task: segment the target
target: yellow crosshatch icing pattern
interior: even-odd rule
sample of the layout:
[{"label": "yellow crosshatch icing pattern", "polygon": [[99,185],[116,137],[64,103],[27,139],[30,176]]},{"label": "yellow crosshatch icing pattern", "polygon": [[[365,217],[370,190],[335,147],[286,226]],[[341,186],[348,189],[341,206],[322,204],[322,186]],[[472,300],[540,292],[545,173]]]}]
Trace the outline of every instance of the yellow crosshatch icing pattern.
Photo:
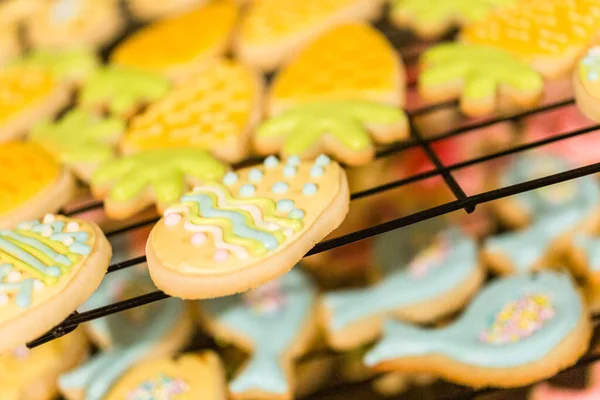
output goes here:
[{"label": "yellow crosshatch icing pattern", "polygon": [[463,39],[473,43],[488,44],[505,49],[519,56],[526,58],[538,55],[555,55],[568,50],[575,46],[587,46],[600,27],[600,0],[522,0],[514,6],[502,9],[490,14],[487,18],[463,28],[462,35]]},{"label": "yellow crosshatch icing pattern", "polygon": [[228,41],[231,30],[237,18],[237,6],[232,0],[223,0],[214,2],[197,10],[174,17],[158,21],[135,33],[118,46],[111,56],[111,61],[117,64],[140,68],[157,72],[164,72],[172,67],[177,67],[217,53],[216,48],[223,46]]},{"label": "yellow crosshatch icing pattern", "polygon": [[43,100],[53,92],[58,83],[54,75],[47,69],[32,67],[20,67],[17,66],[4,69],[0,71],[0,123],[6,122],[12,118],[17,116],[28,108]]},{"label": "yellow crosshatch icing pattern", "polygon": [[354,4],[357,0],[265,0],[255,3],[241,24],[240,33],[241,40],[249,44],[263,44],[295,34],[304,30],[327,19],[332,14]]},{"label": "yellow crosshatch icing pattern", "polygon": [[219,148],[242,140],[252,117],[258,93],[256,78],[248,68],[229,60],[219,60],[194,73],[159,101],[153,104],[142,114],[133,119],[123,142],[123,149],[127,152],[161,148],[186,147],[190,146],[212,150],[219,156]]},{"label": "yellow crosshatch icing pattern", "polygon": [[11,142],[0,145],[0,214],[11,211],[29,200],[58,179],[60,166],[54,158],[40,147],[34,144],[18,142]]},{"label": "yellow crosshatch icing pattern", "polygon": [[391,45],[383,35],[368,25],[356,23],[340,26],[323,35],[302,51],[289,65],[284,68],[276,78],[271,89],[272,100],[310,101],[315,100],[379,100],[382,93],[399,91],[402,69],[397,56]]}]

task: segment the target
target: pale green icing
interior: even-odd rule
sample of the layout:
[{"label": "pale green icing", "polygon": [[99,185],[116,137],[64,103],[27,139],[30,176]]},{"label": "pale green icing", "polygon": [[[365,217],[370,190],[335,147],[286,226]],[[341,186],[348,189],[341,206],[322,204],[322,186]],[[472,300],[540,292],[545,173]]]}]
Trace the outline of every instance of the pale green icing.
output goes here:
[{"label": "pale green icing", "polygon": [[270,283],[246,293],[204,301],[199,304],[210,319],[216,319],[219,325],[224,326],[242,336],[252,344],[253,352],[249,361],[230,383],[230,391],[234,393],[243,393],[255,390],[275,394],[282,394],[291,391],[287,373],[288,366],[282,365],[281,358],[293,347],[306,324],[311,323],[317,294],[314,284],[297,266],[285,275]]},{"label": "pale green icing", "polygon": [[99,67],[100,62],[93,50],[81,49],[72,49],[60,51],[43,50],[39,49],[35,50],[23,57],[14,61],[15,65],[30,66],[48,68],[52,70],[55,75],[61,78],[80,80],[85,79]]},{"label": "pale green icing", "polygon": [[585,255],[586,261],[590,270],[595,272],[600,271],[600,238],[581,233],[574,236],[574,245],[583,251]]},{"label": "pale green icing", "polygon": [[156,101],[165,95],[170,87],[169,81],[159,75],[149,72],[121,66],[109,66],[96,71],[85,83],[80,95],[80,103],[84,106],[98,107],[106,105],[111,113],[119,115],[130,113],[138,106],[143,103]]},{"label": "pale green icing", "polygon": [[[367,365],[372,366],[385,361],[439,354],[452,360],[476,367],[497,368],[509,368],[522,366],[542,359],[577,328],[584,308],[577,288],[568,274],[546,271],[535,274],[523,274],[494,281],[478,294],[463,314],[453,323],[441,329],[424,329],[407,323],[388,321],[383,339],[363,358]],[[510,303],[532,294],[541,294],[548,295],[555,313],[530,335],[511,342],[503,343],[491,343],[481,339],[481,335],[497,320],[497,313]],[[430,372],[436,372],[437,366],[430,363]]]},{"label": "pale green icing", "polygon": [[541,75],[528,65],[504,50],[488,46],[453,42],[438,45],[426,51],[422,58],[425,68],[419,76],[419,84],[422,90],[426,91],[430,89],[437,88],[457,82],[464,82],[462,98],[477,99],[495,97],[500,84],[506,85],[516,90],[530,92],[542,92],[544,84]]},{"label": "pale green icing", "polygon": [[118,118],[110,117],[101,117],[84,110],[76,109],[69,112],[58,121],[43,121],[34,126],[30,134],[30,139],[44,147],[61,161],[66,164],[82,162],[103,162],[113,157],[114,152],[113,148],[118,139],[125,129],[125,123]]},{"label": "pale green icing", "polygon": [[400,123],[407,119],[403,111],[391,106],[375,102],[363,100],[348,100],[346,101],[322,101],[303,104],[290,109],[260,125],[256,133],[257,139],[272,139],[280,137],[284,139],[283,150],[286,155],[300,155],[309,150],[325,136],[330,135],[345,147],[352,151],[361,151],[371,146],[371,137],[365,128],[366,124],[390,125]]},{"label": "pale green icing", "polygon": [[411,16],[411,23],[418,26],[422,24],[432,25],[437,24],[454,23],[460,21],[471,22],[479,20],[489,14],[489,12],[495,8],[508,6],[514,4],[517,0],[395,0],[393,4],[393,12],[400,12]]},{"label": "pale green icing", "polygon": [[166,203],[174,203],[180,198],[184,191],[186,183],[184,178],[191,177],[207,182],[220,180],[227,171],[227,167],[215,159],[205,150],[193,148],[175,148],[169,149],[148,150],[137,154],[125,156],[109,161],[98,168],[92,177],[92,185],[98,185],[113,184],[109,197],[117,201],[127,201],[132,199],[144,190],[151,189],[159,202]]},{"label": "pale green icing", "polygon": [[378,284],[362,289],[343,290],[326,294],[323,299],[324,304],[331,314],[331,318],[327,322],[331,331],[339,331],[354,323],[376,316],[386,316],[395,311],[440,298],[461,284],[467,279],[472,276],[478,267],[478,255],[476,243],[473,239],[456,230],[450,229],[441,233],[435,242],[424,249],[409,263],[402,265],[396,265],[395,272],[390,273]]}]

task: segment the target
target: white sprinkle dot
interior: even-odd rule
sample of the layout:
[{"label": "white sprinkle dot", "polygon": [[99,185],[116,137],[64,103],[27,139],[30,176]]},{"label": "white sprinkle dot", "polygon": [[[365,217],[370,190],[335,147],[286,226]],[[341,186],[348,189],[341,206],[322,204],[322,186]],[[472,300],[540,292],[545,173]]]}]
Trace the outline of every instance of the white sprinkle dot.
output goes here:
[{"label": "white sprinkle dot", "polygon": [[78,232],[80,229],[78,222],[72,221],[66,225],[66,232]]},{"label": "white sprinkle dot", "polygon": [[180,222],[182,218],[180,214],[176,213],[172,213],[174,214],[170,214],[165,217],[165,222],[164,222],[166,226],[172,226],[176,225]]},{"label": "white sprinkle dot", "polygon": [[14,270],[10,272],[9,272],[6,278],[6,282],[11,283],[16,283],[20,282],[22,277],[20,272],[18,271],[14,271]]},{"label": "white sprinkle dot", "polygon": [[43,289],[47,286],[41,281],[36,279],[34,282],[33,287],[35,291],[38,291]]},{"label": "white sprinkle dot", "polygon": [[62,243],[67,246],[69,246],[75,242],[75,239],[73,237],[69,236],[63,238]]},{"label": "white sprinkle dot", "polygon": [[43,218],[42,222],[45,223],[50,223],[54,222],[56,218],[55,217],[53,214],[46,214]]}]

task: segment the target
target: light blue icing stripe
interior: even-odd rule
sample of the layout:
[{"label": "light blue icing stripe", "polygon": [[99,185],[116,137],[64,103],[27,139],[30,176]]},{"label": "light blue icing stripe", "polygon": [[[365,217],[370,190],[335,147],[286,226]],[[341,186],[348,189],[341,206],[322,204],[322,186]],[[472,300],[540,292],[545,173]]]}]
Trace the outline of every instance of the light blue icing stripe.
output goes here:
[{"label": "light blue icing stripe", "polygon": [[72,237],[74,240],[82,242],[86,242],[88,240],[89,236],[87,232],[83,231],[79,232],[61,232],[53,233],[50,238],[53,240],[60,241],[68,237]]},{"label": "light blue icing stripe", "polygon": [[592,237],[588,235],[583,233],[579,233],[574,236],[574,245],[580,248],[584,251],[586,259],[588,265],[590,270],[595,271],[600,271],[600,238],[596,237]]},{"label": "light blue icing stripe", "polygon": [[0,293],[6,293],[17,292],[17,296],[15,298],[16,305],[21,308],[27,308],[31,304],[34,279],[30,278],[20,282],[7,283],[3,281],[9,273],[15,269],[9,264],[2,264],[0,267]]},{"label": "light blue icing stripe", "polygon": [[65,223],[62,221],[55,221],[51,223],[39,223],[38,221],[34,221],[34,226],[32,226],[30,230],[37,233],[42,233],[47,227],[51,227],[52,232],[60,232],[63,230]]},{"label": "light blue icing stripe", "polygon": [[21,260],[27,264],[34,268],[42,274],[46,275],[55,276],[59,276],[62,274],[58,266],[47,266],[35,257],[20,248],[4,238],[0,237],[0,250],[4,251],[12,256]]},{"label": "light blue icing stripe", "polygon": [[[35,248],[56,262],[64,265],[71,266],[72,262],[67,256],[59,253],[55,251],[51,248],[40,241],[36,239],[21,235],[12,231],[8,230],[0,230],[0,236],[6,236],[23,243]],[[50,238],[54,241],[56,239]]]},{"label": "light blue icing stripe", "polygon": [[276,237],[270,233],[251,228],[246,223],[244,216],[239,212],[231,210],[223,210],[214,208],[215,204],[210,196],[199,193],[185,195],[181,199],[182,202],[196,202],[199,206],[201,211],[201,215],[208,218],[225,218],[231,221],[233,225],[233,231],[237,236],[260,241],[269,250],[277,249],[278,243]]},{"label": "light blue icing stripe", "polygon": [[442,258],[436,259],[429,265],[426,273],[418,276],[411,273],[407,265],[398,266],[378,284],[367,288],[338,291],[327,293],[322,300],[331,312],[330,327],[333,331],[341,330],[351,324],[373,316],[383,316],[396,310],[441,297],[459,285],[472,275],[478,267],[478,255],[476,244],[474,240],[453,230],[449,230],[442,233],[443,237],[448,239],[447,245],[441,248],[439,252],[447,252]]},{"label": "light blue icing stripe", "polygon": [[[523,274],[498,280],[490,284],[478,294],[462,316],[452,324],[444,328],[435,330],[425,329],[406,323],[390,321],[386,323],[384,338],[364,357],[365,364],[372,366],[385,361],[436,354],[440,354],[452,360],[478,367],[501,368],[517,367],[540,360],[563,341],[578,325],[584,308],[576,287],[569,275],[548,271],[544,271],[536,274]],[[531,335],[515,342],[500,344],[493,344],[480,341],[480,334],[487,329],[498,311],[511,302],[534,293],[549,294],[556,313],[552,319],[545,321],[542,327]],[[431,365],[431,371],[422,371],[435,373],[437,365]]]},{"label": "light blue icing stripe", "polygon": [[282,394],[289,391],[289,384],[285,372],[290,366],[281,365],[282,355],[289,351],[296,341],[304,325],[309,322],[314,309],[317,294],[311,281],[297,267],[279,279],[281,290],[286,299],[283,308],[274,313],[258,313],[246,304],[242,294],[202,301],[198,303],[208,315],[249,340],[254,350],[250,360],[243,369],[230,384],[230,390],[234,393],[242,393],[255,390],[276,394]]}]

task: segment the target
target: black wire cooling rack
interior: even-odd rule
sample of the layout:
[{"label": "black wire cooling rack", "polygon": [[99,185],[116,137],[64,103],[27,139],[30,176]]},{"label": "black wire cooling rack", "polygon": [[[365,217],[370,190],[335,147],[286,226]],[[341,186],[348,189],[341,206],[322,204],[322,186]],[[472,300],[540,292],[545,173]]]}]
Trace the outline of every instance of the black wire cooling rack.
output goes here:
[{"label": "black wire cooling rack", "polygon": [[[408,112],[411,135],[409,140],[392,145],[379,150],[376,155],[377,160],[398,154],[409,149],[420,148],[435,168],[351,194],[352,201],[372,196],[434,177],[441,177],[453,196],[454,200],[420,211],[384,222],[368,228],[358,230],[318,243],[306,256],[317,254],[429,219],[460,210],[471,214],[478,205],[521,193],[600,172],[600,162],[595,163],[525,182],[501,188],[468,195],[454,177],[456,171],[497,159],[600,130],[600,125],[595,125],[562,133],[459,162],[445,165],[433,148],[433,144],[452,137],[463,135],[504,122],[518,122],[529,116],[540,115],[574,105],[573,98],[545,104],[539,107],[508,116],[488,119],[449,130],[430,137],[424,137],[423,133],[414,125],[415,118],[429,115],[439,110],[456,107],[458,102],[452,101],[426,106]],[[170,297],[159,290],[81,313],[75,312],[61,323],[43,336],[27,344],[30,349],[69,333],[81,324],[93,320]],[[411,51],[406,44],[406,34],[383,22],[377,25],[400,52],[407,66],[417,62],[421,50]],[[464,388],[457,394],[443,398],[447,400],[465,400],[500,391],[497,389],[473,390]],[[159,219],[154,217],[106,232],[108,238],[151,225]],[[93,201],[82,205],[68,209],[62,213],[69,216],[74,216],[103,207],[101,201]],[[146,262],[145,255],[112,264],[108,269],[109,273]],[[576,364],[568,369],[579,368],[600,360],[600,355],[593,354],[584,357]],[[341,386],[332,386],[308,398],[323,398],[330,394],[340,390]],[[363,382],[344,384],[348,389]],[[600,321],[600,315],[593,315],[594,321]],[[414,88],[414,82],[410,82],[408,88]]]}]

